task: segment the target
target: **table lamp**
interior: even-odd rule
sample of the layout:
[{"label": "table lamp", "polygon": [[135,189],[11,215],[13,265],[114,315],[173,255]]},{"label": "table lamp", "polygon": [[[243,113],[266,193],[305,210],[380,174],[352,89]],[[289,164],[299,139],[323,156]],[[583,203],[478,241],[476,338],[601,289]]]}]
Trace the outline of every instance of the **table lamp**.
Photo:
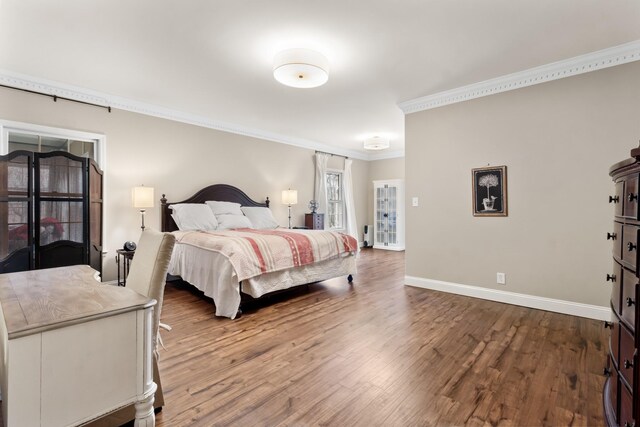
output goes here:
[{"label": "table lamp", "polygon": [[287,190],[282,190],[282,203],[288,206],[288,228],[291,229],[291,206],[297,204],[297,190],[291,190],[290,188]]},{"label": "table lamp", "polygon": [[144,221],[145,212],[145,208],[154,208],[154,189],[151,187],[139,186],[132,189],[132,204],[134,208],[140,208],[141,218],[141,228],[143,232],[145,228]]}]

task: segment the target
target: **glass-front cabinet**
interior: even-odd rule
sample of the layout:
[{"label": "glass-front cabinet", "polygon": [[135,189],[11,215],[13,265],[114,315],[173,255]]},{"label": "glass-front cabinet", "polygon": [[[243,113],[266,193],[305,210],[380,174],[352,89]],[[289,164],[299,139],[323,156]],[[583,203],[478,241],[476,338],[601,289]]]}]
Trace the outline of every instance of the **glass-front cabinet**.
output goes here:
[{"label": "glass-front cabinet", "polygon": [[405,250],[404,235],[404,185],[402,180],[385,180],[383,181],[373,181],[374,191],[374,248],[393,250]]},{"label": "glass-front cabinet", "polygon": [[18,150],[0,158],[0,253],[0,273],[89,263],[96,270],[101,271],[102,185],[102,173],[95,162],[85,157],[76,156],[65,152],[33,152]]},{"label": "glass-front cabinet", "polygon": [[33,190],[33,153],[21,151],[0,157],[0,273],[33,269]]}]

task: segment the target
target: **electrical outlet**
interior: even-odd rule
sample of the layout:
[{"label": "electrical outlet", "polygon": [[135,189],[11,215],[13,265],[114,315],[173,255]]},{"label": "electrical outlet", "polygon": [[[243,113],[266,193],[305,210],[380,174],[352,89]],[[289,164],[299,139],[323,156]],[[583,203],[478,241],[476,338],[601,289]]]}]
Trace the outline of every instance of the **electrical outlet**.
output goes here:
[{"label": "electrical outlet", "polygon": [[413,207],[417,207],[419,206],[419,202],[418,197],[413,197],[412,200],[412,205]]},{"label": "electrical outlet", "polygon": [[502,273],[498,272],[497,275],[497,284],[505,285],[506,283],[506,277],[505,273]]}]

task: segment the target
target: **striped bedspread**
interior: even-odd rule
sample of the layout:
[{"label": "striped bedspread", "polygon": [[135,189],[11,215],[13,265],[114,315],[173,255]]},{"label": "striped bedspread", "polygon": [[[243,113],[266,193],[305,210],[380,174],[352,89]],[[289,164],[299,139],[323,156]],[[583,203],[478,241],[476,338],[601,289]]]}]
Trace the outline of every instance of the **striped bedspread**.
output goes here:
[{"label": "striped bedspread", "polygon": [[263,274],[315,263],[337,257],[343,254],[357,251],[357,242],[353,237],[339,232],[315,230],[297,230],[281,229],[271,230],[238,229],[221,231],[195,231],[173,232],[176,236],[176,244],[191,245],[202,249],[219,253],[229,259],[240,281]]}]

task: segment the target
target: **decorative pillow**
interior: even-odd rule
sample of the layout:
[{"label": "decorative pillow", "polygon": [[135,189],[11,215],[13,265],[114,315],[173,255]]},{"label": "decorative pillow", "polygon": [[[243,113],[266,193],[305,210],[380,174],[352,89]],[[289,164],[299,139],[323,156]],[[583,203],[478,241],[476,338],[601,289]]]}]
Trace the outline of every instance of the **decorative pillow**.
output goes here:
[{"label": "decorative pillow", "polygon": [[206,201],[206,204],[211,210],[215,215],[229,214],[236,215],[243,215],[243,214],[240,208],[241,205],[238,203],[229,202],[213,201]]},{"label": "decorative pillow", "polygon": [[251,228],[252,226],[251,221],[245,216],[241,213],[240,215],[230,214],[220,214],[215,216],[218,222],[218,230],[234,229],[239,228]]},{"label": "decorative pillow", "polygon": [[274,229],[278,227],[278,224],[273,216],[272,212],[269,208],[263,207],[241,207],[241,210],[246,216],[250,221],[254,229]]},{"label": "decorative pillow", "polygon": [[218,228],[218,222],[215,216],[209,207],[204,204],[176,204],[168,206],[173,211],[172,216],[178,227],[181,231],[192,230],[214,230]]}]

